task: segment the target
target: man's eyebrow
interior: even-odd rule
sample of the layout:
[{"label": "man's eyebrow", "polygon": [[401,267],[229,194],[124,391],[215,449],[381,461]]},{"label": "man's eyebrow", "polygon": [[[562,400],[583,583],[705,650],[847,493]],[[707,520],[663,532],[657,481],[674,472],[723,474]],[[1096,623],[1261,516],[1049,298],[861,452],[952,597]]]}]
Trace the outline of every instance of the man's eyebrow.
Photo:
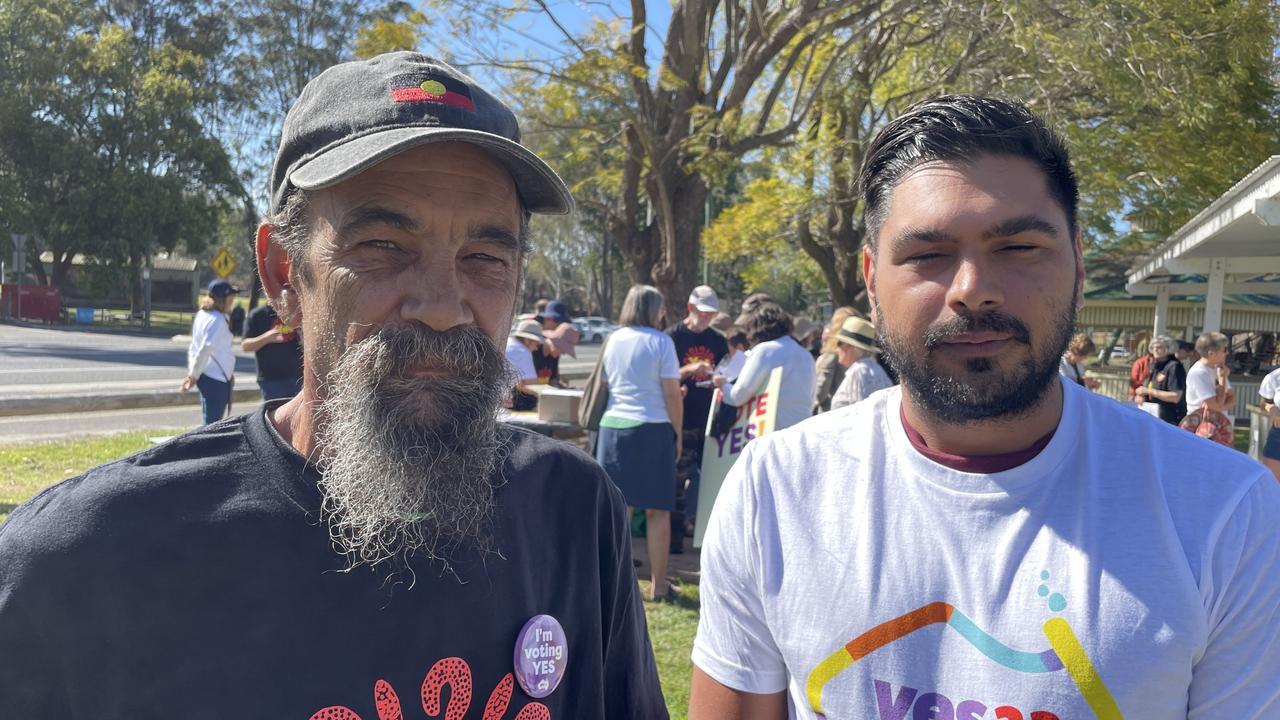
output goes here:
[{"label": "man's eyebrow", "polygon": [[502,226],[491,224],[479,224],[468,227],[468,235],[472,240],[495,243],[506,249],[519,253],[524,251],[523,245],[518,236]]},{"label": "man's eyebrow", "polygon": [[1038,232],[1053,238],[1059,237],[1058,229],[1051,223],[1037,216],[1029,214],[1003,221],[994,226],[983,233],[983,239],[991,239],[1012,237],[1025,232]]},{"label": "man's eyebrow", "polygon": [[357,208],[347,213],[338,231],[340,237],[351,235],[357,231],[372,225],[388,225],[405,232],[414,233],[419,230],[418,224],[408,215],[386,208],[375,206]]},{"label": "man's eyebrow", "polygon": [[921,228],[907,228],[893,237],[889,243],[891,250],[899,250],[905,245],[913,243],[923,243],[932,244],[950,242],[954,240],[953,236],[942,230]]}]

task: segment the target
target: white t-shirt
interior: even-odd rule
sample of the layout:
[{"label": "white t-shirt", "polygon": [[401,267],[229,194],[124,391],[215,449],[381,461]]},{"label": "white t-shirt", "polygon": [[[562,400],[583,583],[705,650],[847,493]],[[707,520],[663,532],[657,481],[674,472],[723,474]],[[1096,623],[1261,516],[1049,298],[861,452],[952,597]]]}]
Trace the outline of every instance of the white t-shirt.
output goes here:
[{"label": "white t-shirt", "polygon": [[527,346],[525,346],[520,338],[513,336],[509,336],[505,350],[506,359],[514,368],[521,381],[532,382],[537,380],[537,375],[534,365],[532,353]]},{"label": "white t-shirt", "polygon": [[1060,359],[1059,374],[1075,384],[1082,384],[1081,381],[1087,374],[1087,368],[1082,364],[1069,362],[1065,356]]},{"label": "white t-shirt", "polygon": [[781,429],[795,424],[812,415],[816,386],[816,368],[813,356],[788,335],[778,339],[759,343],[750,349],[743,367],[736,380],[722,387],[722,393],[730,405],[740,406],[758,392],[763,390],[773,369],[783,367],[782,381],[777,402],[776,428]]},{"label": "white t-shirt", "polygon": [[1259,396],[1268,401],[1274,402],[1278,391],[1280,391],[1280,369],[1276,369],[1265,376],[1260,385],[1259,390]]},{"label": "white t-shirt", "polygon": [[831,409],[836,409],[859,402],[875,392],[892,386],[893,382],[876,360],[870,356],[862,356],[847,369],[840,385],[832,397]]},{"label": "white t-shirt", "polygon": [[747,355],[749,351],[745,350],[740,350],[733,353],[732,357],[725,355],[715,369],[715,373],[722,375],[731,382],[735,380],[740,374],[745,364]]},{"label": "white t-shirt", "polygon": [[609,396],[605,416],[645,423],[670,422],[662,388],[662,379],[679,379],[680,373],[674,344],[670,336],[657,329],[633,326],[625,326],[611,333],[604,351],[603,368],[606,374]]},{"label": "white t-shirt", "polygon": [[[1217,370],[1203,362],[1196,362],[1187,373],[1187,381],[1186,400],[1188,413],[1194,412],[1202,407],[1206,400],[1215,397],[1216,392]],[[1230,388],[1230,384],[1227,380],[1226,387]]]},{"label": "white t-shirt", "polygon": [[234,373],[235,359],[233,348],[234,337],[226,318],[221,312],[200,310],[193,319],[192,336],[188,350],[188,376],[198,379],[202,373],[216,380],[228,381],[228,375]]},{"label": "white t-shirt", "polygon": [[957,472],[929,460],[912,447],[900,421],[900,387],[753,441],[724,480],[701,552],[700,623],[692,657],[697,666],[728,687],[755,693],[788,692],[791,718],[841,718],[913,720],[917,718],[1060,720],[1270,719],[1280,717],[1280,486],[1262,466],[1240,453],[1200,439],[1127,406],[1063,382],[1065,400],[1060,424],[1046,447],[1034,459],[1007,471],[988,475]]}]

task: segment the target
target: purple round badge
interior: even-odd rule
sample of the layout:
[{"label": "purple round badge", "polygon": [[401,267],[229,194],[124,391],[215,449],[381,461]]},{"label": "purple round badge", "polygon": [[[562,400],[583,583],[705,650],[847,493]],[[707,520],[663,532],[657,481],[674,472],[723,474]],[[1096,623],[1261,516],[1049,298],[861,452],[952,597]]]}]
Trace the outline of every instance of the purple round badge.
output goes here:
[{"label": "purple round badge", "polygon": [[559,622],[552,616],[543,614],[532,617],[524,625],[517,638],[514,655],[515,676],[523,690],[531,697],[540,699],[548,696],[555,690],[563,677],[568,658],[566,636]]}]

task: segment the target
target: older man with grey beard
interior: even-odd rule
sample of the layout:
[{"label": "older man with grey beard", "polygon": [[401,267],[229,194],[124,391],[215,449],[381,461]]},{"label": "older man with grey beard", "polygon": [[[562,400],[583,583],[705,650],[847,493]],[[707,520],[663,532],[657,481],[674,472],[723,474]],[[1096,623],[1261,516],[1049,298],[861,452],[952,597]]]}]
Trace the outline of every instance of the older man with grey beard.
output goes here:
[{"label": "older man with grey beard", "polygon": [[508,108],[454,68],[416,53],[396,53],[331,68],[310,82],[287,116],[271,182],[271,213],[255,235],[259,276],[281,320],[306,332],[303,389],[297,398],[218,423],[55,486],[16,510],[0,532],[0,717],[207,717],[239,715],[340,720],[411,717],[482,718],[666,718],[634,576],[622,497],[590,458],[566,445],[497,422],[496,413],[514,381],[500,348],[512,319],[527,251],[528,214],[570,212],[569,190],[545,163],[520,145],[517,121]]}]

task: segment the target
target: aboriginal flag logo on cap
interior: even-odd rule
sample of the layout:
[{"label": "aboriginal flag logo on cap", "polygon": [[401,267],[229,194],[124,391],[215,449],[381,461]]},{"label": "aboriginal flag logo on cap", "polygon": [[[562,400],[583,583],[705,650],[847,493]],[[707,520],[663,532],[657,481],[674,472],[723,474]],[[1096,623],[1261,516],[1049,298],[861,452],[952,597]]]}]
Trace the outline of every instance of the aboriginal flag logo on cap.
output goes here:
[{"label": "aboriginal flag logo on cap", "polygon": [[413,75],[393,79],[391,94],[393,101],[400,103],[411,102],[431,102],[462,109],[474,113],[475,109],[468,85],[450,77],[434,75]]}]

